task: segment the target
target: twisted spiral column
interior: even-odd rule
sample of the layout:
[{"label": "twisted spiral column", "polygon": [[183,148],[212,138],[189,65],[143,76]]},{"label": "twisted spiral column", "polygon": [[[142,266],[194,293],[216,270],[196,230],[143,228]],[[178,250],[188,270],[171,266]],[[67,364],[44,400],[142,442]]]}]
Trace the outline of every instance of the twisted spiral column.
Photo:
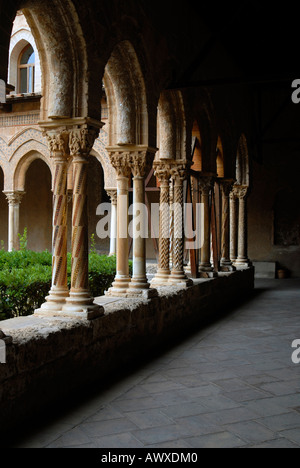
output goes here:
[{"label": "twisted spiral column", "polygon": [[222,202],[222,227],[221,250],[221,271],[226,272],[234,271],[235,269],[230,258],[230,224],[229,220],[230,216],[229,201],[229,197],[232,189],[233,181],[231,180],[221,180]]},{"label": "twisted spiral column", "polygon": [[171,165],[160,161],[153,164],[155,172],[160,184],[160,206],[159,229],[159,252],[158,271],[151,283],[151,287],[162,286],[167,285],[170,277],[170,256],[169,258],[170,250],[170,221],[169,198],[169,186],[171,174]]},{"label": "twisted spiral column", "polygon": [[183,220],[184,216],[183,203],[184,199],[183,195],[183,184],[187,174],[187,163],[180,161],[173,163],[171,174],[174,181],[174,232],[173,255],[173,266],[169,282],[172,284],[177,284],[189,286],[194,283],[185,275],[183,260],[184,260],[184,224]]},{"label": "twisted spiral column", "polygon": [[45,303],[34,313],[47,315],[56,312],[61,312],[62,308],[65,304],[65,301],[69,294],[67,279],[67,207],[68,203],[67,184],[68,165],[69,155],[68,146],[69,132],[65,130],[60,131],[48,132],[45,135],[47,139],[51,157],[54,163],[53,200],[53,226],[52,249],[52,287],[50,291]]},{"label": "twisted spiral column", "polygon": [[103,314],[103,308],[95,304],[89,289],[88,234],[87,188],[88,164],[88,158],[97,134],[96,130],[88,128],[79,128],[71,131],[69,143],[70,147],[70,152],[73,157],[73,194],[72,217],[72,262],[71,285],[70,296],[66,300],[66,304],[61,311],[66,314],[74,315],[89,319],[93,319]]}]

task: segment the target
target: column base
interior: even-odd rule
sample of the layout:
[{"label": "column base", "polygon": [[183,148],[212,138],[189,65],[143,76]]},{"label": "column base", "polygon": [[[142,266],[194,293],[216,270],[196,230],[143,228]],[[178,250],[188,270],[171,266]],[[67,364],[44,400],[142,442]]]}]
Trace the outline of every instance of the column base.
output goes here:
[{"label": "column base", "polygon": [[131,282],[131,278],[128,276],[117,276],[112,286],[109,290],[105,292],[105,296],[110,297],[126,297],[127,291],[129,287]]},{"label": "column base", "polygon": [[204,270],[199,270],[199,278],[205,279],[212,278],[217,278],[219,274],[211,269],[206,271]]},{"label": "column base", "polygon": [[169,283],[170,274],[171,274],[170,270],[166,269],[158,269],[157,273],[151,282],[150,287],[151,288],[153,288],[167,286]]},{"label": "column base", "polygon": [[186,276],[184,272],[174,271],[173,271],[170,276],[168,284],[176,286],[177,285],[183,287],[189,287],[193,286],[193,281],[189,278]]},{"label": "column base", "polygon": [[69,296],[69,290],[66,288],[58,288],[54,286],[50,291],[48,296],[46,298],[46,302],[38,309],[34,313],[35,315],[46,316],[50,315],[57,312],[61,311],[66,302],[66,300]]},{"label": "column base", "polygon": [[233,265],[231,261],[225,261],[223,262],[221,261],[220,271],[223,272],[232,272],[236,271],[236,269],[234,265]]},{"label": "column base", "polygon": [[237,259],[233,264],[236,269],[239,270],[246,269],[252,266],[252,264],[250,260],[246,259]]},{"label": "column base", "polygon": [[104,313],[103,307],[96,304],[94,304],[94,299],[90,295],[89,291],[83,291],[79,292],[71,291],[70,293],[70,297],[66,299],[66,303],[63,307],[59,315],[65,317],[73,317],[86,319],[91,320],[101,317]]}]

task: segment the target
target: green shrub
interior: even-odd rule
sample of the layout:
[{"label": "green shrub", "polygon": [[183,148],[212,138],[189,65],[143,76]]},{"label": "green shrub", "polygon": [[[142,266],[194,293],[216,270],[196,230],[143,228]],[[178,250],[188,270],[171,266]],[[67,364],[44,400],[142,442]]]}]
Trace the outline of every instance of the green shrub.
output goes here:
[{"label": "green shrub", "polygon": [[[52,265],[52,254],[46,251],[39,253],[27,250],[8,252],[0,249],[0,320],[29,315],[42,305],[51,287]],[[89,256],[89,278],[91,293],[94,297],[101,296],[111,285],[114,279],[116,272],[116,257],[99,256],[94,250]],[[68,253],[68,280],[70,288],[71,276],[71,255]]]}]

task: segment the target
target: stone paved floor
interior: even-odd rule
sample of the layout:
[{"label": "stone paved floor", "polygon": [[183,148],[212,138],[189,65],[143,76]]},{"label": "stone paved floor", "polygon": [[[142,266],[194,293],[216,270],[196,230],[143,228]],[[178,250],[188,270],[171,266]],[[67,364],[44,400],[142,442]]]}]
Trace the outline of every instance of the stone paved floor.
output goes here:
[{"label": "stone paved floor", "polygon": [[85,402],[81,401],[63,414],[21,440],[15,446],[20,447],[137,448],[142,447],[153,448],[256,447],[276,447],[293,448],[300,447],[300,366],[292,363],[292,342],[300,337],[300,280],[271,281],[258,280],[253,298],[235,309],[225,317],[199,331],[138,369],[106,388],[95,392]]}]

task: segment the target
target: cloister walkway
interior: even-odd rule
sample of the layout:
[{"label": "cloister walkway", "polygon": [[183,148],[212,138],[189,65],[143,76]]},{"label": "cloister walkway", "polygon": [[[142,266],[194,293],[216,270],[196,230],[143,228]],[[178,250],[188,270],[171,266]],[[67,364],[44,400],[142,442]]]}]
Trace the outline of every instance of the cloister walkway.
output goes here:
[{"label": "cloister walkway", "polygon": [[300,337],[300,280],[258,280],[256,284],[256,290],[251,298],[200,330],[162,351],[142,365],[116,377],[115,381],[107,382],[106,388],[100,387],[73,397],[72,405],[64,405],[57,409],[57,415],[30,431],[26,430],[26,436],[15,443],[14,447],[140,448],[144,447],[167,448],[244,447],[300,447],[300,365],[292,362],[292,342]]}]

